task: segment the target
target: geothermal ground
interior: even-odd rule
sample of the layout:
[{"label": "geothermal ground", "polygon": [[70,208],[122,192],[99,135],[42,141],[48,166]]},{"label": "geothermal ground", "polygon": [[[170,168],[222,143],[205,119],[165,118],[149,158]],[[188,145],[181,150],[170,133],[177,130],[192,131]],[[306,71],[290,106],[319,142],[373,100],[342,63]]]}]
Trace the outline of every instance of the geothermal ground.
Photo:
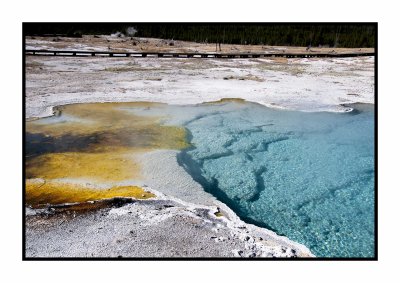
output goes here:
[{"label": "geothermal ground", "polygon": [[[346,104],[357,103],[374,103],[374,58],[368,57],[333,59],[219,59],[80,58],[45,57],[26,56],[26,85],[25,100],[27,121],[53,115],[55,106],[79,103],[110,102],[161,102],[171,104],[195,104],[227,98],[240,98],[271,107],[308,111],[348,111]],[[244,223],[225,205],[204,191],[178,164],[176,158],[178,151],[165,149],[144,153],[140,158],[142,185],[156,196],[152,199],[112,202],[105,205],[96,205],[92,209],[77,210],[73,207],[53,205],[42,209],[26,208],[26,257],[246,257],[276,257],[313,256],[307,248],[273,232]],[[103,36],[99,38],[85,36],[82,40],[55,38],[26,38],[26,47],[40,49],[117,50],[133,50],[214,51],[215,45],[175,42],[173,47],[166,41],[155,39],[134,39]],[[264,47],[266,51],[279,50],[286,47]],[[254,51],[263,47],[246,47],[243,51]],[[241,46],[222,46],[230,51]]]}]

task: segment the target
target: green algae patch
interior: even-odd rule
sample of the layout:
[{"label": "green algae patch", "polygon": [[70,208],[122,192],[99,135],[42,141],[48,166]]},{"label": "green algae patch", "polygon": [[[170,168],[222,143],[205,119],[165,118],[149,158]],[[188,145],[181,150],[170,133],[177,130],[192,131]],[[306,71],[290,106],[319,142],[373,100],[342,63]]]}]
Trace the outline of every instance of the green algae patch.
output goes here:
[{"label": "green algae patch", "polygon": [[[110,186],[116,182],[133,181],[140,180],[140,164],[137,160],[138,155],[157,149],[184,149],[190,145],[187,141],[185,128],[176,126],[166,126],[160,122],[166,117],[142,116],[136,115],[134,110],[140,108],[145,109],[165,107],[159,103],[138,102],[140,103],[108,103],[74,104],[56,107],[54,116],[26,122],[25,144],[26,154],[25,159],[26,179],[26,194],[27,204],[49,203],[76,202],[101,199],[113,197],[135,196],[134,190],[123,187],[114,188],[109,191],[93,190],[86,187],[68,183],[70,179],[84,184]],[[39,188],[31,183],[32,179],[43,179],[45,184]],[[64,183],[53,183],[58,180]],[[140,196],[142,191],[137,189]]]},{"label": "green algae patch", "polygon": [[26,204],[36,208],[48,205],[56,205],[68,203],[81,203],[91,201],[102,200],[121,197],[140,199],[146,199],[155,197],[155,195],[150,192],[144,190],[143,188],[135,186],[115,186],[105,189],[100,189],[90,188],[83,185],[57,182],[52,182],[41,180],[26,180]]},{"label": "green algae patch", "polygon": [[138,102],[140,103],[108,103],[76,104],[58,107],[55,110],[55,116],[31,121],[26,123],[26,131],[32,135],[39,134],[59,140],[63,139],[67,141],[72,139],[91,141],[91,150],[102,150],[102,147],[110,148],[110,146],[127,147],[146,147],[150,149],[181,149],[188,146],[186,139],[186,132],[184,128],[175,126],[166,126],[161,124],[161,120],[165,117],[152,117],[135,115],[133,111],[127,111],[127,109],[158,107],[163,105],[158,103]]},{"label": "green algae patch", "polygon": [[217,217],[222,217],[225,215],[221,212],[219,211],[213,214]]}]

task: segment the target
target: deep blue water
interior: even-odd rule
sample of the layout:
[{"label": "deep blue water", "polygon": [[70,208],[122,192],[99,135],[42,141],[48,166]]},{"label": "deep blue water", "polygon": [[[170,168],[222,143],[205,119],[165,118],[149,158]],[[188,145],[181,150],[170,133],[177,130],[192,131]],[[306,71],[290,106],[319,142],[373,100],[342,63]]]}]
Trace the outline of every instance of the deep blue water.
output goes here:
[{"label": "deep blue water", "polygon": [[243,219],[270,229],[295,241],[305,244],[315,255],[323,257],[374,257],[374,233],[374,106],[358,105],[352,113],[311,113],[270,109],[256,104],[229,102],[218,106],[201,106],[187,108],[188,112],[198,111],[202,113],[185,122],[193,147],[182,152],[177,158],[183,167],[211,193],[230,206]]}]

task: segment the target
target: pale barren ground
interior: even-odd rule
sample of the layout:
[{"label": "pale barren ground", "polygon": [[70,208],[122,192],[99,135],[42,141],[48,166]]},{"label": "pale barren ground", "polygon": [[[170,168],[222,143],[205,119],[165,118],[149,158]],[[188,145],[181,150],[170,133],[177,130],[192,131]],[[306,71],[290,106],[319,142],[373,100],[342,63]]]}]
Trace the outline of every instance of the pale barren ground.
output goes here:
[{"label": "pale barren ground", "polygon": [[[142,101],[163,102],[173,104],[192,104],[218,100],[222,98],[241,98],[268,106],[306,111],[345,111],[342,105],[357,102],[374,103],[374,57],[340,58],[297,58],[244,59],[154,58],[77,58],[26,56],[26,93],[27,117],[50,116],[54,105],[82,102],[117,101]],[[27,46],[34,45],[39,49],[59,44],[47,38],[40,40],[27,40]],[[67,38],[68,43],[61,43],[72,49],[84,49],[94,42],[74,43]]]},{"label": "pale barren ground", "polygon": [[163,200],[162,199],[135,202],[118,207],[112,207],[84,213],[64,213],[44,212],[26,217],[26,257],[308,257],[312,256],[307,248],[270,233],[224,217],[216,217],[210,207],[194,207],[170,200]]}]

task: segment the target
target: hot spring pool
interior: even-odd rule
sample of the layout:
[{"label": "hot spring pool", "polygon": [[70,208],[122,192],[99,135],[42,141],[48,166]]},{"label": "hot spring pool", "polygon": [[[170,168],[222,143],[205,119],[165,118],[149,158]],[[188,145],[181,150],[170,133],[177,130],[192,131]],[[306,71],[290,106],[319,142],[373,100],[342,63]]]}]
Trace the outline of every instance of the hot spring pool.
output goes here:
[{"label": "hot spring pool", "polygon": [[351,113],[310,113],[269,109],[259,105],[247,103],[238,105],[227,103],[207,114],[203,114],[185,123],[193,147],[183,151],[179,157],[180,164],[208,191],[230,206],[241,217],[249,222],[265,227],[306,245],[315,255],[323,257],[374,257],[374,106],[358,105]]},{"label": "hot spring pool", "polygon": [[[114,112],[103,111],[101,116],[92,114],[101,118],[101,129],[94,131],[96,139],[89,137],[92,133],[83,132],[78,124],[82,122],[70,116],[63,119],[63,114],[52,118],[41,119],[32,123],[58,124],[72,123],[68,133],[68,140],[72,146],[77,144],[73,139],[85,140],[88,153],[105,154],[103,150],[115,150],[107,144],[112,141],[114,145],[128,152],[134,147],[159,148],[180,148],[186,145],[181,139],[180,127],[186,129],[186,136],[190,146],[183,149],[178,156],[178,162],[207,191],[229,206],[244,220],[269,229],[307,246],[316,255],[322,257],[373,257],[375,248],[374,233],[374,192],[374,105],[354,105],[355,110],[347,113],[312,113],[271,109],[254,103],[227,100],[222,102],[189,106],[124,104],[112,103]],[[60,154],[76,149],[67,149],[59,136],[51,139],[51,133],[46,138],[46,144],[51,143],[51,151]],[[26,145],[29,151],[39,155],[43,154],[40,144],[34,140]],[[137,117],[160,117],[160,127],[153,123],[151,128]],[[91,115],[79,118],[90,124]],[[117,116],[119,128],[113,129]],[[63,149],[56,149],[57,145],[63,144]],[[78,136],[72,131],[80,131]],[[168,139],[162,135],[171,135]],[[36,129],[40,135],[41,128]]]}]

